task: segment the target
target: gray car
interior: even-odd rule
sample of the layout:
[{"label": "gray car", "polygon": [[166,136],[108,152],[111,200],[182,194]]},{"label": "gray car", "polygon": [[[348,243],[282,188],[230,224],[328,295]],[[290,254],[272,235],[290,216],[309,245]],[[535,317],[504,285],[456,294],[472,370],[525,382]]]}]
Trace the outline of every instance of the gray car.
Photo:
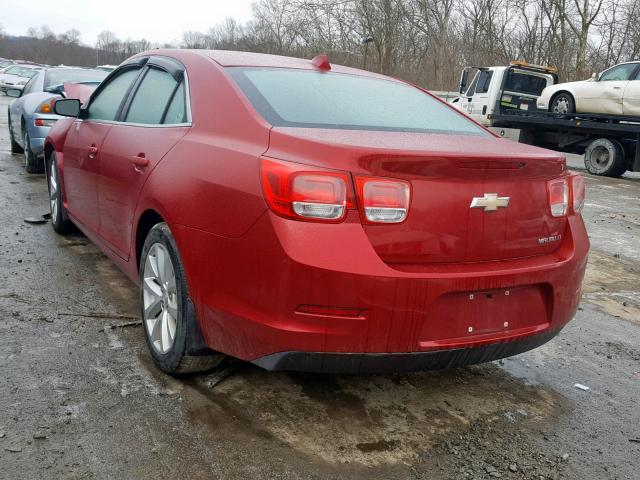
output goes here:
[{"label": "gray car", "polygon": [[14,64],[3,69],[0,73],[0,92],[6,93],[8,88],[22,90],[28,82],[36,73],[42,69],[42,67],[28,64]]},{"label": "gray car", "polygon": [[95,87],[110,73],[103,70],[82,68],[64,67],[56,67],[42,70],[29,80],[22,91],[15,89],[7,89],[7,95],[17,98],[9,105],[8,116],[8,121],[11,144],[12,153],[25,152],[25,167],[28,173],[37,173],[42,172],[44,167],[42,158],[44,141],[50,129],[60,117],[53,113],[53,105],[56,99],[64,96],[64,83],[77,83],[91,85]]}]

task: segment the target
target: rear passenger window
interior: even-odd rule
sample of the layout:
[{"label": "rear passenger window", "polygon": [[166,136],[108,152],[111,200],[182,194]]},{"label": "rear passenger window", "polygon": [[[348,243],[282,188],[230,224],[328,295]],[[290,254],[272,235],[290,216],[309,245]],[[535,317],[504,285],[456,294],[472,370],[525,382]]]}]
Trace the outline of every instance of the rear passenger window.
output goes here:
[{"label": "rear passenger window", "polygon": [[139,73],[139,68],[132,68],[111,79],[92,101],[89,107],[87,118],[95,120],[114,120],[124,97]]},{"label": "rear passenger window", "polygon": [[185,87],[184,82],[181,83],[175,92],[170,104],[169,105],[163,121],[164,124],[177,124],[186,122]]},{"label": "rear passenger window", "polygon": [[155,68],[150,68],[143,79],[132,101],[125,121],[130,123],[151,124],[158,124],[162,123],[163,115],[176,89],[177,83],[173,76],[166,72]]}]

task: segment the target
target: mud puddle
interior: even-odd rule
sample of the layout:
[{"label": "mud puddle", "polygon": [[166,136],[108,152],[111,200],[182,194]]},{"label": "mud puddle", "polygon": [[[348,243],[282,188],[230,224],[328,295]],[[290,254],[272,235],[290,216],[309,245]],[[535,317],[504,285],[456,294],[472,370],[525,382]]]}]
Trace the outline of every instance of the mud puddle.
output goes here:
[{"label": "mud puddle", "polygon": [[[237,442],[248,442],[255,438],[294,451],[299,459],[321,463],[330,468],[349,464],[353,467],[410,467],[429,461],[435,451],[449,450],[450,439],[487,443],[489,431],[492,439],[486,448],[491,451],[497,443],[503,451],[484,454],[504,464],[504,455],[510,452],[525,464],[528,457],[532,465],[540,460],[532,457],[541,455],[527,440],[526,430],[540,428],[564,412],[567,402],[561,395],[547,389],[528,386],[491,364],[449,371],[390,376],[354,376],[268,372],[248,364],[213,388],[207,386],[207,374],[185,380],[186,389],[181,394],[186,398],[191,420],[194,424],[206,425],[213,439],[220,435],[233,436]],[[510,445],[511,432],[523,430],[519,440]],[[503,434],[505,438],[499,443],[493,438]]]}]

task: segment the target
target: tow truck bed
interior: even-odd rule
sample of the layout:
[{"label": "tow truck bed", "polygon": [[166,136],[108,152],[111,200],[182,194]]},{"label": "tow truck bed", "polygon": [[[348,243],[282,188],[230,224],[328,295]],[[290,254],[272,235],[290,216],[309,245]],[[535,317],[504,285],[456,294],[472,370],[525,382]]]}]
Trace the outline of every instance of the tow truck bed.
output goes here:
[{"label": "tow truck bed", "polygon": [[[624,144],[626,156],[630,171],[640,171],[640,118],[635,116],[617,116],[597,114],[584,114],[580,113],[566,114],[538,111],[526,111],[504,108],[497,105],[498,114],[489,115],[493,127],[518,129],[522,132],[520,141],[527,143],[574,153],[584,153],[590,143],[599,139],[614,139]],[[632,157],[633,162],[629,161]]]}]

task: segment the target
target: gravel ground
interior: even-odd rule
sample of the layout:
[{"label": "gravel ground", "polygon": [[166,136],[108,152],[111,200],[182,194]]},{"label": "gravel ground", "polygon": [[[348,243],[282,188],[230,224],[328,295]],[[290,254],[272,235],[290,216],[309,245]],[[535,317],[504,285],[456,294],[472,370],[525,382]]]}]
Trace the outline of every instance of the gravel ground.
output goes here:
[{"label": "gravel ground", "polygon": [[[147,353],[141,327],[128,325],[137,317],[137,289],[81,234],[65,238],[55,235],[49,225],[29,225],[22,220],[47,212],[45,177],[24,173],[22,155],[10,155],[5,113],[9,98],[0,98],[0,270],[0,370],[0,479],[231,479],[260,478],[288,479],[353,478],[417,479],[529,479],[640,478],[640,244],[640,176],[630,174],[621,179],[587,178],[588,199],[585,214],[593,245],[581,309],[572,323],[555,339],[539,349],[499,362],[449,371],[389,376],[349,376],[270,373],[242,363],[228,366],[234,372],[218,384],[215,372],[176,380],[155,370]],[[590,387],[586,392],[573,386],[577,383]]]}]

